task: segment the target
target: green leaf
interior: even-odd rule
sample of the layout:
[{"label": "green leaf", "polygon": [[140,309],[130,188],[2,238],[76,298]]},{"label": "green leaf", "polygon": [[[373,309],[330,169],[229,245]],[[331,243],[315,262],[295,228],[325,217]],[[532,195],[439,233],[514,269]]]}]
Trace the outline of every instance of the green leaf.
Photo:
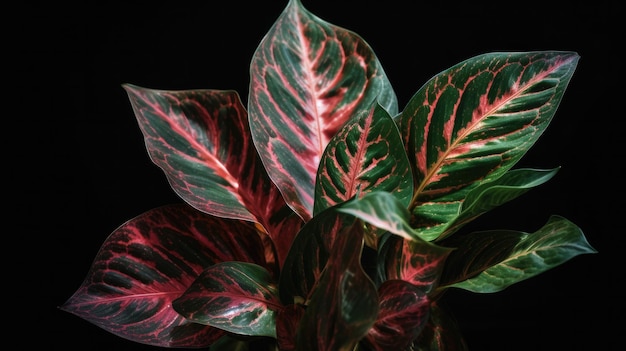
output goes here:
[{"label": "green leaf", "polygon": [[316,182],[314,214],[339,203],[345,202],[358,194],[364,194],[374,191],[386,191],[395,195],[405,209],[409,205],[413,191],[412,178],[407,157],[397,127],[389,114],[376,102],[371,108],[362,111],[353,119],[348,122],[331,140],[322,156]]},{"label": "green leaf", "polygon": [[457,217],[463,202],[471,190],[481,184],[498,178],[515,165],[543,133],[553,117],[577,65],[579,57],[575,52],[542,51],[513,53],[508,52],[483,54],[464,61],[438,74],[423,86],[410,100],[404,111],[396,117],[410,161],[415,182],[415,191],[410,208],[412,216],[411,225],[418,230],[423,238],[436,238],[445,230],[445,226]]},{"label": "green leaf", "polygon": [[462,237],[454,238],[444,243],[458,248],[449,256],[447,265],[442,277],[440,289],[452,287],[459,288],[479,293],[490,293],[500,291],[513,284],[530,278],[559,265],[581,254],[588,254],[597,252],[587,241],[581,229],[570,221],[559,216],[552,216],[542,228],[531,234],[523,232],[496,230],[472,233]]},{"label": "green leaf", "polygon": [[[481,215],[518,197],[524,194],[531,189],[543,184],[549,180],[557,173],[560,168],[549,170],[524,169],[510,170],[501,177],[493,181],[481,185],[470,192],[463,204],[459,216],[453,221],[448,224],[436,240],[440,241],[449,236],[465,224],[472,221]],[[426,237],[425,240],[433,240],[436,238]]]}]

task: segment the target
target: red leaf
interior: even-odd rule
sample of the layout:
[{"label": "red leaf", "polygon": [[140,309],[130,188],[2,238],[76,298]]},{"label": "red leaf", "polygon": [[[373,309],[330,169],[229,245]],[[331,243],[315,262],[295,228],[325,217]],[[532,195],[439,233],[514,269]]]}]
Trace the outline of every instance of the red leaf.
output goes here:
[{"label": "red leaf", "polygon": [[223,335],[221,330],[193,323],[185,319],[172,308],[172,301],[180,296],[206,268],[220,262],[229,261],[250,262],[265,266],[264,248],[257,231],[252,223],[208,216],[186,205],[180,204],[153,209],[127,222],[114,231],[103,244],[80,288],[59,308],[76,315],[118,336],[141,343],[164,347],[206,347]]}]

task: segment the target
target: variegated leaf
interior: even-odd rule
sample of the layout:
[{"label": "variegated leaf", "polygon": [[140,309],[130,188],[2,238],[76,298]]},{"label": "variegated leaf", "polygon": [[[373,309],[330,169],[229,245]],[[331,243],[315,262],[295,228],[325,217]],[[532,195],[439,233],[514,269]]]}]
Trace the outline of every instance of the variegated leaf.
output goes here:
[{"label": "variegated leaf", "polygon": [[422,237],[438,237],[444,226],[457,216],[463,201],[471,189],[485,182],[499,177],[512,167],[540,137],[553,117],[577,65],[579,57],[575,52],[542,51],[518,53],[490,53],[477,56],[460,63],[436,75],[413,96],[404,110],[397,118],[415,178],[415,192],[411,206],[412,226],[423,232]]},{"label": "variegated leaf", "polygon": [[317,215],[304,225],[294,240],[280,275],[279,289],[281,299],[285,305],[296,303],[304,303],[310,298],[310,294],[320,277],[329,257],[334,242],[339,232],[346,226],[351,226],[355,220],[353,216],[340,215],[332,208]]},{"label": "variegated leaf", "polygon": [[373,191],[386,191],[393,194],[406,209],[409,205],[413,191],[413,186],[411,172],[403,144],[396,125],[392,118],[378,103],[374,103],[371,109],[361,111],[356,117],[347,122],[331,140],[322,156],[316,180],[314,215],[331,206],[347,201],[357,194],[363,194]]},{"label": "variegated leaf", "polygon": [[379,351],[394,350],[408,350],[413,341],[418,337],[421,331],[428,321],[430,309],[430,302],[425,293],[419,288],[407,282],[400,280],[388,280],[381,285],[378,290],[379,298],[379,313],[376,322],[362,342],[367,344],[371,350]]},{"label": "variegated leaf", "polygon": [[379,255],[380,257],[383,280],[392,280],[397,279],[406,281],[418,287],[423,291],[428,294],[435,288],[446,263],[447,258],[452,249],[436,245],[430,242],[422,240],[405,240],[398,236],[389,236],[381,246]]},{"label": "variegated leaf", "polygon": [[273,241],[279,262],[283,261],[293,237],[303,223],[289,214],[290,210],[279,191],[269,178],[252,143],[246,112],[237,93],[233,91],[205,90],[165,91],[149,89],[127,84],[126,89],[143,135],[151,160],[163,170],[173,190],[185,201],[200,211],[220,217],[248,220],[260,223]]},{"label": "variegated leaf", "polygon": [[263,246],[253,223],[212,217],[183,204],[177,204],[153,209],[130,220],[114,231],[103,244],[80,288],[59,308],[76,315],[120,337],[140,343],[163,347],[206,347],[224,334],[221,330],[191,322],[180,315],[172,307],[172,301],[180,296],[206,268],[223,261],[240,261],[265,265]]},{"label": "variegated leaf", "polygon": [[472,233],[458,238],[452,237],[444,243],[448,246],[459,247],[449,256],[447,265],[442,276],[440,289],[455,287],[479,293],[490,293],[500,291],[513,284],[530,278],[557,266],[579,255],[597,252],[587,241],[580,228],[568,220],[559,216],[552,216],[546,224],[536,232],[530,234],[525,232],[496,230]]},{"label": "variegated leaf", "polygon": [[429,240],[442,240],[451,235],[465,224],[475,219],[481,215],[518,197],[524,194],[531,189],[544,183],[551,179],[557,172],[559,168],[549,170],[523,169],[510,170],[498,179],[490,182],[484,183],[470,192],[463,203],[459,216],[449,223],[437,238],[427,237],[422,239]]},{"label": "variegated leaf", "polygon": [[289,205],[305,220],[309,220],[313,212],[315,177],[323,151],[332,137],[356,112],[367,108],[376,100],[394,116],[397,112],[397,98],[378,60],[369,45],[359,36],[352,32],[329,23],[317,17],[304,8],[299,0],[290,0],[286,8],[265,36],[256,50],[251,63],[251,76],[248,107],[254,142],[270,176],[280,189]]},{"label": "variegated leaf", "polygon": [[279,351],[292,351],[296,350],[296,337],[298,325],[305,311],[305,306],[300,304],[291,304],[278,311],[276,325],[276,331],[277,335],[276,340]]},{"label": "variegated leaf", "polygon": [[187,290],[184,294],[172,302],[172,306],[176,311],[189,320],[196,323],[208,325],[240,335],[276,337],[276,313],[282,307],[278,298],[278,288],[271,278],[271,274],[264,268],[252,263],[231,261],[218,263],[206,269]]},{"label": "variegated leaf", "polygon": [[298,351],[352,351],[357,343],[363,338],[375,323],[379,311],[377,290],[374,284],[361,267],[361,254],[364,244],[363,229],[359,222],[355,222],[352,226],[343,227],[336,237],[330,256],[321,276],[313,291],[311,299],[301,320],[297,332],[296,343]]}]

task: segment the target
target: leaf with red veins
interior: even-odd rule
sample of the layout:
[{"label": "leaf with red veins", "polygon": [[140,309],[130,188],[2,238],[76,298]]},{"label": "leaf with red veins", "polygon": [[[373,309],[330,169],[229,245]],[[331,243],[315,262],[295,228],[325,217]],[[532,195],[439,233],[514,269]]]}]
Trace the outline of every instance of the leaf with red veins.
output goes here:
[{"label": "leaf with red veins", "polygon": [[409,205],[413,191],[412,177],[410,173],[410,168],[403,144],[397,128],[391,116],[378,104],[373,104],[371,108],[363,111],[354,119],[350,120],[335,136],[328,145],[322,157],[317,176],[315,198],[315,214],[329,207],[349,200],[358,194],[362,196],[373,191],[383,191],[393,194],[406,209]]},{"label": "leaf with red veins", "polygon": [[152,161],[163,170],[174,191],[185,201],[200,211],[220,217],[247,220],[260,223],[273,242],[279,263],[283,261],[291,241],[302,224],[301,220],[291,215],[292,211],[287,205],[278,189],[271,181],[254,147],[251,137],[247,113],[235,91],[203,90],[165,91],[148,89],[130,85],[125,85]]},{"label": "leaf with red veins", "polygon": [[456,218],[463,201],[470,191],[481,184],[498,178],[515,165],[544,132],[553,117],[576,68],[579,57],[575,52],[543,51],[526,53],[490,53],[477,56],[460,63],[438,74],[425,84],[411,99],[402,113],[396,117],[410,162],[415,180],[415,191],[410,208],[412,215],[412,227],[417,229],[423,239],[430,241],[440,236],[448,223]]},{"label": "leaf with red veins", "polygon": [[369,107],[376,99],[392,116],[397,113],[397,98],[377,58],[368,44],[359,36],[352,32],[329,23],[317,17],[305,9],[299,0],[291,0],[284,11],[271,28],[255,51],[251,64],[251,76],[249,102],[248,106],[253,139],[262,160],[272,180],[276,183],[290,206],[307,222],[313,215],[315,177],[322,154],[329,141],[337,132],[356,112]]},{"label": "leaf with red veins", "polygon": [[264,247],[253,223],[209,216],[184,204],[165,206],[148,211],[127,222],[114,231],[106,240],[97,254],[85,279],[77,291],[60,308],[86,320],[118,336],[136,342],[162,347],[207,347],[223,334],[221,330],[191,322],[172,309],[172,301],[180,296],[206,268],[218,263],[228,261],[248,262],[265,266]]}]

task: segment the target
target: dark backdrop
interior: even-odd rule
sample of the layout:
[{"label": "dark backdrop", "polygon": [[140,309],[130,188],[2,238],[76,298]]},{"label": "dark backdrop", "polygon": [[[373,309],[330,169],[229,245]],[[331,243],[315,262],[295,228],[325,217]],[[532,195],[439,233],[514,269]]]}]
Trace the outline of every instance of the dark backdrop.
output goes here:
[{"label": "dark backdrop", "polygon": [[[22,4],[23,21],[7,33],[18,54],[16,64],[6,68],[20,77],[12,87],[20,111],[10,118],[23,125],[16,136],[19,172],[6,172],[13,182],[23,184],[18,196],[24,227],[10,238],[27,238],[17,249],[18,264],[6,268],[13,275],[18,267],[25,268],[9,285],[22,302],[16,308],[20,329],[29,335],[20,338],[22,346],[99,350],[158,350],[120,339],[76,317],[56,309],[79,287],[96,253],[108,234],[123,222],[155,206],[180,201],[170,189],[163,174],[149,159],[122,83],[162,89],[212,88],[237,90],[247,100],[249,62],[258,43],[282,11],[287,1],[262,1],[147,2],[143,5],[97,2],[91,5]],[[461,291],[451,292],[446,299],[464,331],[471,350],[596,350],[617,342],[619,333],[624,332],[624,292],[617,287],[623,279],[622,244],[623,187],[618,165],[622,162],[622,145],[623,99],[617,96],[623,36],[617,32],[618,8],[607,1],[577,2],[549,5],[544,2],[499,2],[457,5],[448,2],[366,1],[302,1],[306,7],[321,18],[359,33],[374,49],[396,91],[401,109],[417,89],[435,74],[469,57],[492,51],[571,50],[581,54],[578,68],[550,127],[518,166],[542,168],[563,167],[554,179],[475,223],[482,229],[507,228],[532,232],[542,226],[551,214],[562,215],[579,225],[599,254],[579,256],[557,268],[495,294],[477,295]],[[5,316],[9,323],[16,316]]]}]

